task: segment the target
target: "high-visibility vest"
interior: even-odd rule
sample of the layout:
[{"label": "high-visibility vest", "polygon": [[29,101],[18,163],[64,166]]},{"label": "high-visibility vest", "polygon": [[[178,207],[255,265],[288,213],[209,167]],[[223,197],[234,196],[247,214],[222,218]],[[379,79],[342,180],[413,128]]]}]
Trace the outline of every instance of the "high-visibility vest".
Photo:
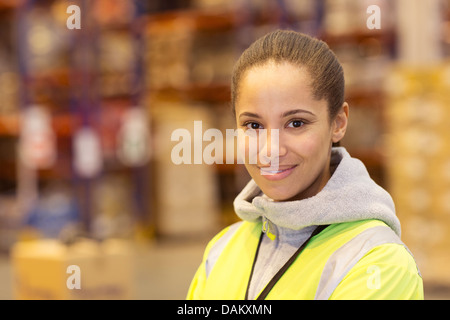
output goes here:
[{"label": "high-visibility vest", "polygon": [[[377,220],[364,220],[360,221],[332,224],[311,238],[299,255],[276,282],[265,298],[271,299],[423,299],[423,283],[420,273],[410,252],[395,233],[384,222]],[[187,299],[221,299],[236,300],[245,298],[254,263],[255,257],[262,231],[260,222],[250,222],[244,221],[224,229],[211,240],[206,249],[203,260],[190,285]]]}]

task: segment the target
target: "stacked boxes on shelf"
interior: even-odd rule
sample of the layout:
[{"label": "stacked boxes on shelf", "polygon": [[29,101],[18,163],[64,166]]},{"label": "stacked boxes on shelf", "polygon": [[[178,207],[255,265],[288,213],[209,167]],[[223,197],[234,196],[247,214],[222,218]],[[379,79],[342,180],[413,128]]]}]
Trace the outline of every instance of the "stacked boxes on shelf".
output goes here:
[{"label": "stacked boxes on shelf", "polygon": [[[219,208],[217,187],[218,183],[213,166],[203,163],[194,165],[195,150],[194,145],[201,145],[203,133],[198,134],[194,128],[194,121],[201,121],[202,131],[212,127],[211,114],[210,110],[207,106],[199,104],[176,103],[160,102],[153,110],[155,144],[154,165],[154,177],[158,187],[154,190],[157,203],[156,226],[159,235],[173,237],[191,237],[195,238],[209,236],[218,231]],[[177,164],[176,156],[185,158],[188,152],[188,164]],[[181,136],[173,135],[178,129],[187,134]],[[175,149],[175,145],[184,145],[183,150]]]},{"label": "stacked boxes on shelf", "polygon": [[386,138],[386,153],[388,158],[389,188],[396,204],[397,212],[402,224],[402,239],[410,248],[414,254],[425,279],[442,284],[442,280],[450,284],[448,268],[450,261],[448,250],[450,239],[448,235],[450,228],[450,128],[447,120],[450,116],[450,63],[425,67],[398,67],[393,70],[385,84],[389,95],[386,116],[388,123],[388,134]]},{"label": "stacked boxes on shelf", "polygon": [[[234,59],[233,33],[230,27],[233,23],[230,15],[204,13],[196,10],[164,13],[150,16],[147,27],[145,56],[146,66],[146,84],[148,88],[148,104],[151,115],[154,147],[154,182],[157,187],[154,191],[156,204],[156,228],[158,234],[166,236],[196,237],[210,235],[218,231],[220,217],[219,182],[215,166],[207,164],[194,164],[194,144],[206,146],[202,141],[203,132],[209,128],[217,128],[218,124],[217,111],[218,105],[229,99],[228,83]],[[172,149],[185,141],[171,138],[175,130],[185,130],[190,133],[185,138],[191,139],[189,143],[191,147],[190,164],[176,164],[172,158]],[[202,131],[199,135],[194,132],[194,121],[201,121]]]}]

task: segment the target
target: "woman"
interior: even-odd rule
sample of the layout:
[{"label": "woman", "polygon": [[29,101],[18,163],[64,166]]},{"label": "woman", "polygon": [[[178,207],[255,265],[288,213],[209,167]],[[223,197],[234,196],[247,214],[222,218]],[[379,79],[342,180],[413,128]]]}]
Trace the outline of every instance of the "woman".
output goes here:
[{"label": "woman", "polygon": [[[187,299],[423,299],[423,283],[414,259],[400,239],[400,224],[395,214],[394,204],[389,194],[372,180],[362,162],[350,156],[344,147],[334,147],[345,135],[350,107],[344,100],[344,79],[342,67],[333,53],[324,42],[293,31],[275,31],[259,39],[246,50],[235,65],[232,78],[232,104],[238,128],[245,130],[278,130],[278,143],[266,141],[270,163],[259,161],[253,165],[247,160],[245,165],[252,179],[234,201],[235,211],[242,220],[219,233],[207,246],[203,260],[190,286]],[[277,158],[270,158],[271,153],[277,154]]]}]

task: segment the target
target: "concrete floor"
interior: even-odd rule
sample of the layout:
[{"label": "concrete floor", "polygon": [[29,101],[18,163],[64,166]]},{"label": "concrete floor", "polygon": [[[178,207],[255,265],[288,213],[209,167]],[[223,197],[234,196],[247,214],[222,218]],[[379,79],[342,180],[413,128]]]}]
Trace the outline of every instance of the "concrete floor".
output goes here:
[{"label": "concrete floor", "polygon": [[137,299],[166,300],[185,299],[189,286],[194,275],[201,262],[207,241],[195,242],[183,243],[162,243],[149,247],[147,251],[141,248],[142,255],[137,258],[137,283],[136,287]]},{"label": "concrete floor", "polygon": [[[175,241],[155,243],[137,246],[137,250],[135,280],[135,299],[146,300],[170,300],[185,299],[190,282],[201,260],[207,241],[195,241]],[[13,299],[11,281],[11,269],[9,256],[4,254],[0,256],[0,300],[8,300]],[[425,299],[443,299],[450,300],[450,288],[442,287],[430,287],[425,284]]]}]

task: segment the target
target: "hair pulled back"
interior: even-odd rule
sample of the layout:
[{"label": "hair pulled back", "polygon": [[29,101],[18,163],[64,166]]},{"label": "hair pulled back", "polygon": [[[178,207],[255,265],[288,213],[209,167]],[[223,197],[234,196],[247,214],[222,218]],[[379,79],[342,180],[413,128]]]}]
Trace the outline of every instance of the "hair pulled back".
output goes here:
[{"label": "hair pulled back", "polygon": [[285,30],[277,30],[266,35],[260,38],[244,51],[236,63],[233,70],[231,84],[231,100],[233,112],[235,114],[235,106],[239,96],[239,85],[246,72],[253,67],[263,65],[269,62],[273,62],[277,63],[288,62],[300,68],[306,68],[312,79],[311,85],[313,97],[318,100],[324,99],[327,100],[330,119],[334,119],[344,102],[344,89],[345,85],[343,69],[337,58],[325,42],[320,40],[298,32]]}]

